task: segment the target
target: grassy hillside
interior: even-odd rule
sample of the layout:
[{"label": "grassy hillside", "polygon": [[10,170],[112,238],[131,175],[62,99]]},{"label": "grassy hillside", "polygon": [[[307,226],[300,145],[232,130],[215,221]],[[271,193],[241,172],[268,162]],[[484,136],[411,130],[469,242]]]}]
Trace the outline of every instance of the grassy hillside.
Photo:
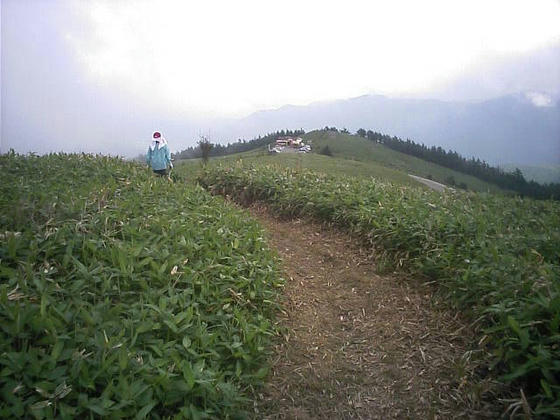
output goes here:
[{"label": "grassy hillside", "polygon": [[[320,130],[308,133],[303,136],[306,143],[311,143],[313,147],[313,154],[285,153],[271,155],[267,153],[265,147],[238,154],[212,158],[210,164],[224,163],[239,160],[263,164],[271,164],[291,168],[308,169],[332,175],[363,177],[368,178],[373,177],[377,179],[407,185],[426,187],[408,176],[410,174],[426,178],[448,185],[448,179],[452,177],[457,185],[463,183],[470,190],[485,192],[499,192],[504,191],[497,186],[476,178],[394,150],[355,135]],[[181,160],[179,163],[192,170],[200,167],[200,159]],[[332,157],[325,156],[318,153],[326,145],[333,153]]]},{"label": "grassy hillside", "polygon": [[82,155],[17,156],[12,154],[0,156],[0,305],[0,418],[174,418],[233,418],[245,407],[247,389],[265,376],[266,345],[274,330],[270,319],[280,284],[273,256],[266,246],[261,229],[244,214],[196,186],[178,182],[172,184],[143,167],[117,159]]},{"label": "grassy hillside", "polygon": [[349,159],[369,164],[373,164],[423,177],[430,177],[436,181],[446,184],[449,177],[453,177],[457,184],[464,183],[470,190],[481,191],[498,192],[502,190],[498,187],[473,177],[397,151],[391,149],[358,136],[328,131],[320,130],[305,134],[304,138],[305,142],[311,142],[315,153],[319,152],[323,147],[328,146],[335,158]]},{"label": "grassy hillside", "polygon": [[[239,161],[261,165],[272,165],[289,168],[308,169],[327,174],[343,176],[365,177],[366,178],[373,177],[384,181],[407,185],[423,186],[411,178],[404,172],[373,163],[355,161],[346,159],[329,157],[317,154],[284,153],[280,154],[269,154],[264,149],[210,159],[209,166],[223,164],[227,165]],[[202,168],[200,159],[181,160],[176,166],[178,171],[185,174],[192,178],[192,174],[197,172]]]},{"label": "grassy hillside", "polygon": [[[349,176],[361,178],[375,178],[382,181],[423,188],[427,187],[408,176],[411,171],[405,171],[389,167],[374,161],[361,161],[339,157],[330,157],[314,153],[303,154],[297,153],[268,154],[265,148],[242,153],[220,157],[211,158],[209,162],[210,166],[222,164],[228,165],[238,161],[260,165],[269,165],[297,169],[308,169],[321,173],[339,176]],[[201,159],[180,160],[176,166],[178,173],[187,174],[192,180],[192,174],[200,172],[201,166]],[[388,150],[392,153],[399,153]]]}]

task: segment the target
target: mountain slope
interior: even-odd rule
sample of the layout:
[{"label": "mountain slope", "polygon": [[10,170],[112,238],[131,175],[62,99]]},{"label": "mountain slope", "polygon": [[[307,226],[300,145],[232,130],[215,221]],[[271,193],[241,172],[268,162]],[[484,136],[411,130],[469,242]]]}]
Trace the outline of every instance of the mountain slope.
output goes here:
[{"label": "mountain slope", "polygon": [[502,190],[498,187],[477,178],[394,150],[358,136],[322,130],[318,130],[306,134],[304,138],[305,142],[311,143],[315,152],[318,152],[327,145],[332,152],[335,159],[343,159],[355,161],[373,166],[381,166],[404,173],[432,179],[448,185],[451,177],[459,184],[463,183],[470,189],[478,191],[484,191],[497,192]]},{"label": "mountain slope", "polygon": [[435,145],[454,150],[467,157],[475,156],[494,164],[516,163],[529,165],[558,164],[560,160],[560,109],[558,105],[547,107],[537,107],[522,95],[512,95],[478,103],[467,103],[414,99],[398,99],[375,95],[367,95],[351,99],[325,103],[314,103],[307,106],[285,106],[276,110],[261,111],[237,122],[234,132],[267,132],[288,127],[311,130],[327,126],[346,127],[353,131],[362,128],[383,132],[431,145]]}]

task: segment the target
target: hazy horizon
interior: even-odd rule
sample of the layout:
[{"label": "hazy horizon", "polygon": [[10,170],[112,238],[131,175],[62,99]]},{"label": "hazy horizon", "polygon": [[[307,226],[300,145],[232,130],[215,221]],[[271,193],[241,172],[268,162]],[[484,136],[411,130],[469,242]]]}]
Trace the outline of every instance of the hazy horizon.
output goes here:
[{"label": "hazy horizon", "polygon": [[539,108],[555,104],[560,98],[560,5],[557,1],[529,2],[422,2],[399,1],[384,5],[355,1],[345,4],[291,1],[266,4],[257,1],[188,3],[181,2],[45,0],[1,0],[1,153],[11,148],[19,152],[80,151],[133,155],[144,151],[154,130],[163,131],[174,151],[196,143],[200,133],[215,133],[214,141],[232,141],[238,136],[223,133],[233,122],[261,110],[377,94],[398,98],[420,98],[473,102],[518,93],[525,95]]}]

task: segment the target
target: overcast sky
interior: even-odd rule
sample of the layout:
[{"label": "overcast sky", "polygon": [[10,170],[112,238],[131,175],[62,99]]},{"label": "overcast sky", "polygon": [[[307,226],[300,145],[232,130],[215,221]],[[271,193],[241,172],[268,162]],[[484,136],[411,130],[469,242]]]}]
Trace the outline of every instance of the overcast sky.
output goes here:
[{"label": "overcast sky", "polygon": [[530,94],[536,105],[545,106],[558,97],[560,84],[560,0],[498,1],[304,1],[183,1],[1,0],[2,116],[2,152],[12,147],[19,151],[82,150],[128,154],[143,149],[154,126],[193,132],[210,129],[215,118],[238,118],[260,109],[359,96],[367,93],[456,100],[479,100],[520,91]]}]

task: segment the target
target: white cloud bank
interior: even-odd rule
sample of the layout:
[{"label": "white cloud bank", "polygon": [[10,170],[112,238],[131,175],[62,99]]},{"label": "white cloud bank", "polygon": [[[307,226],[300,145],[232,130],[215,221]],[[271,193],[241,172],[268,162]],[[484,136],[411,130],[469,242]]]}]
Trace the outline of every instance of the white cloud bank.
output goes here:
[{"label": "white cloud bank", "polygon": [[512,56],[560,40],[560,3],[554,0],[532,1],[446,1],[442,0],[374,2],[368,1],[311,1],[291,0],[267,2],[255,0],[189,2],[177,0],[160,2],[139,0],[118,2],[101,0],[85,2],[77,0],[69,3],[86,26],[78,31],[67,30],[66,36],[91,81],[124,89],[142,101],[166,108],[171,112],[204,115],[242,115],[262,108],[355,96],[370,92],[397,94],[426,91],[443,78],[452,78],[491,56]]},{"label": "white cloud bank", "polygon": [[549,107],[554,105],[553,99],[547,94],[539,92],[528,92],[526,95],[527,97],[533,104],[534,105],[538,107]]}]

